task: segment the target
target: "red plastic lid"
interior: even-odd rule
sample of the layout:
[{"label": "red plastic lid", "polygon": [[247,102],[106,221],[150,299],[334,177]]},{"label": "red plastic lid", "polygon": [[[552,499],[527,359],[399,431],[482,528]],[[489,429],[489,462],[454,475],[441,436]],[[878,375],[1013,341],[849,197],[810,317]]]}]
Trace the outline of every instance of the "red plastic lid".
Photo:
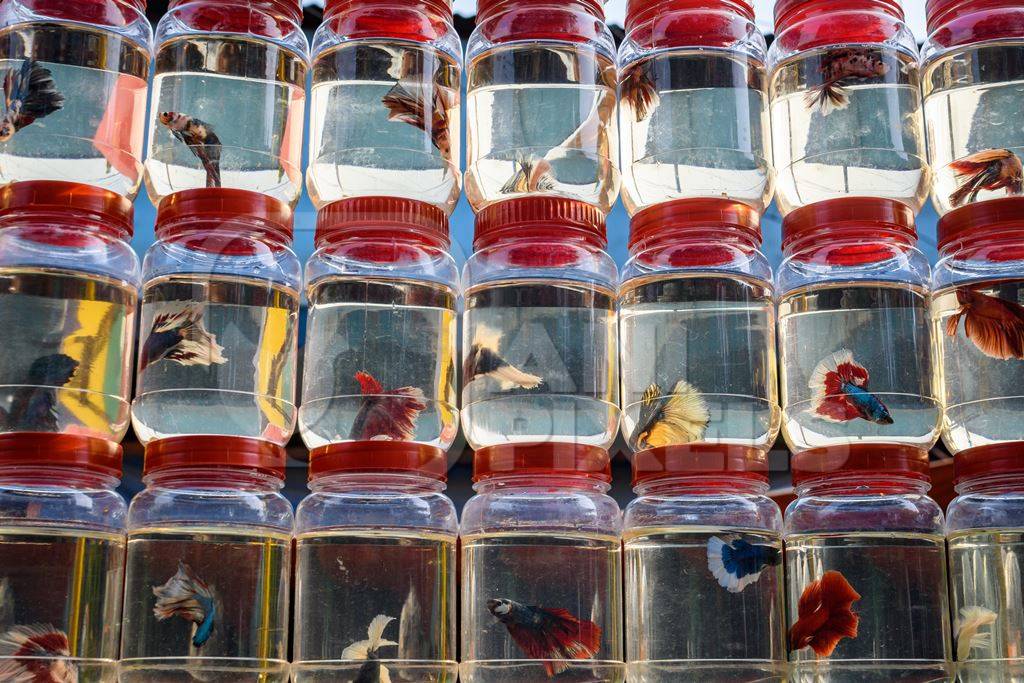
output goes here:
[{"label": "red plastic lid", "polygon": [[145,449],[144,475],[176,469],[220,467],[227,467],[251,470],[284,479],[287,456],[285,449],[271,442],[249,438],[202,435],[166,438],[150,442]]},{"label": "red plastic lid", "polygon": [[208,234],[214,232],[227,232],[232,235],[247,235],[279,244],[289,244],[293,236],[293,212],[288,204],[258,192],[227,188],[198,188],[177,192],[164,198],[159,204],[156,222],[156,236],[161,239],[173,238],[184,234],[202,231]]},{"label": "red plastic lid", "polygon": [[122,471],[123,448],[117,443],[101,439],[79,435],[55,433],[0,433],[0,466],[26,468],[64,467],[119,478]]},{"label": "red plastic lid", "polygon": [[194,3],[202,3],[205,7],[221,6],[239,9],[246,7],[276,15],[286,17],[298,24],[302,24],[303,16],[303,0],[170,0],[167,10],[172,10],[183,5]]},{"label": "red plastic lid", "polygon": [[863,13],[876,12],[882,12],[899,21],[903,21],[905,17],[903,7],[898,0],[777,0],[774,7],[775,29],[776,36],[795,24],[810,18],[826,16],[833,13],[854,11]]},{"label": "red plastic lid", "polygon": [[445,481],[448,467],[446,454],[441,448],[412,442],[390,441],[363,441],[332,444],[310,451],[309,475],[311,481],[336,474],[406,474],[422,476]]},{"label": "red plastic lid", "polygon": [[754,6],[751,0],[628,0],[625,21],[625,29],[630,32],[636,26],[652,18],[663,16],[668,13],[677,12],[687,12],[695,10],[715,10],[735,13],[750,21],[755,20],[755,13]]},{"label": "red plastic lid", "polygon": [[372,8],[376,6],[387,7],[403,6],[413,9],[420,7],[445,18],[450,22],[453,16],[451,0],[404,0],[400,3],[396,3],[395,0],[324,0],[324,17],[325,21],[345,10],[352,9]]},{"label": "red plastic lid", "polygon": [[1020,0],[927,0],[925,7],[927,19],[927,29],[929,33],[933,33],[945,24],[953,21],[969,14],[988,10],[1005,9],[1023,9]]},{"label": "red plastic lid", "polygon": [[1005,232],[1014,232],[1019,235],[1024,226],[1024,197],[1005,197],[969,204],[954,210],[941,218],[938,224],[938,243],[941,250],[954,243],[963,243],[982,239],[990,240]]},{"label": "red plastic lid", "polygon": [[567,9],[573,8],[585,11],[602,21],[604,20],[604,0],[478,0],[476,22],[478,26],[489,18],[503,11],[519,9],[533,5],[542,5],[552,7],[563,7]]},{"label": "red plastic lid", "polygon": [[929,480],[929,459],[927,450],[904,445],[890,444],[869,444],[857,443],[840,446],[813,449],[793,454],[791,462],[792,477],[794,485],[817,480],[826,480],[837,475],[852,474],[897,475],[919,479],[925,481]]},{"label": "red plastic lid", "polygon": [[891,245],[912,246],[917,240],[913,210],[898,201],[880,198],[849,197],[818,202],[792,211],[783,221],[783,250],[788,254],[823,241],[839,238],[857,238],[857,243],[828,253],[828,263],[835,265],[855,265],[882,260],[892,255]]},{"label": "red plastic lid", "polygon": [[652,246],[663,245],[684,234],[696,234],[711,238],[723,234],[744,238],[756,246],[761,244],[760,215],[756,210],[741,202],[715,198],[695,198],[678,200],[654,205],[637,213],[631,220],[629,247],[633,253]]},{"label": "red plastic lid", "polygon": [[474,249],[478,250],[506,240],[518,239],[527,241],[535,239],[583,243],[603,250],[607,245],[605,215],[596,207],[581,201],[556,197],[541,196],[510,199],[487,206],[476,215]]},{"label": "red plastic lid", "polygon": [[970,480],[1002,475],[1019,475],[1024,474],[1024,442],[1008,442],[977,447],[961,451],[954,456],[955,481],[958,485]]},{"label": "red plastic lid", "polygon": [[473,481],[481,481],[498,477],[519,476],[548,476],[579,477],[606,482],[611,482],[610,454],[606,449],[580,444],[557,442],[507,444],[483,448],[475,451]]},{"label": "red plastic lid", "polygon": [[435,205],[409,199],[390,197],[360,197],[336,201],[323,207],[317,215],[316,242],[318,247],[348,239],[400,239],[420,242],[426,245],[446,249],[450,246],[449,231],[449,219],[446,213]]},{"label": "red plastic lid", "polygon": [[85,184],[59,181],[34,180],[17,182],[0,187],[0,227],[5,227],[27,218],[40,218],[50,220],[64,227],[98,230],[121,239],[129,239],[133,232],[134,212],[132,202],[118,193]]},{"label": "red plastic lid", "polygon": [[750,447],[725,444],[690,444],[655,448],[638,452],[633,455],[633,481],[634,485],[660,480],[689,476],[702,476],[727,475],[768,482],[768,452]]}]

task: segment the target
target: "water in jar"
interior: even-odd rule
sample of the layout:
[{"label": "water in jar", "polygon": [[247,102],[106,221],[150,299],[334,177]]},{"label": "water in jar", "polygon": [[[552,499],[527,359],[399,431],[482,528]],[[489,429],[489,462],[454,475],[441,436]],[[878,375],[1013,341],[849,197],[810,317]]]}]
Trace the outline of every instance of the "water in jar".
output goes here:
[{"label": "water in jar", "polygon": [[302,405],[299,416],[300,428],[307,445],[312,448],[343,441],[388,440],[414,441],[447,449],[454,439],[458,428],[455,367],[457,313],[455,292],[448,286],[412,280],[349,278],[324,278],[313,282],[306,293],[310,304],[307,330]]},{"label": "water in jar", "polygon": [[1024,123],[1019,115],[1021,99],[1024,93],[1024,42],[991,41],[975,46],[952,49],[929,62],[924,75],[924,93],[930,160],[934,172],[933,201],[940,215],[967,203],[1024,194],[1024,170],[1020,161],[1024,151]]},{"label": "water in jar", "polygon": [[208,187],[233,188],[259,192],[293,205],[301,194],[303,178],[301,169],[307,64],[304,57],[268,41],[241,37],[184,37],[164,42],[157,51],[146,172],[147,184],[153,201],[181,190]]},{"label": "water in jar", "polygon": [[[946,668],[951,657],[949,642],[950,627],[944,538],[940,535],[899,532],[834,533],[787,536],[785,553],[790,632],[789,637],[790,659],[794,664],[794,682],[887,683],[894,681],[950,681]],[[801,596],[807,596],[805,611],[799,609]],[[818,626],[825,612],[824,626]]]},{"label": "water in jar", "polygon": [[506,681],[543,681],[556,676],[560,681],[621,683],[625,671],[622,663],[622,564],[620,539],[613,536],[545,532],[475,534],[462,537],[461,680],[465,683],[502,683]]},{"label": "water in jar", "polygon": [[928,450],[937,438],[941,419],[941,407],[932,390],[932,356],[927,292],[910,286],[878,281],[805,287],[786,294],[779,303],[780,366],[783,403],[783,429],[790,446],[795,450],[863,443],[901,444]]},{"label": "water in jar", "polygon": [[777,404],[774,308],[770,284],[759,280],[696,274],[684,277],[675,275],[638,278],[624,283],[620,293],[623,432],[630,446],[638,450],[697,442],[723,443],[768,449],[778,433],[781,413]]},{"label": "water in jar", "polygon": [[771,74],[770,92],[774,163],[777,175],[776,198],[782,213],[816,202],[848,196],[869,196],[895,199],[915,209],[921,207],[928,192],[930,179],[921,111],[919,70],[916,57],[898,50],[866,45],[852,45],[803,52],[780,63]]},{"label": "water in jar", "polygon": [[311,101],[310,164],[307,173],[309,193],[318,206],[342,199],[360,196],[399,196],[435,205],[451,213],[461,193],[461,135],[460,106],[461,70],[457,61],[444,52],[403,41],[388,42],[355,40],[321,54],[314,62]]},{"label": "water in jar", "polygon": [[128,428],[132,345],[134,337],[135,311],[138,296],[134,285],[81,272],[42,268],[4,268],[0,270],[0,327],[5,330],[4,353],[0,355],[0,431],[65,432],[118,441]]},{"label": "water in jar", "polygon": [[[683,680],[700,680],[709,683],[735,683],[743,681],[781,681],[786,657],[784,623],[784,591],[781,536],[777,533],[733,528],[702,528],[691,526],[635,529],[625,535],[627,653],[631,683],[673,683]],[[729,573],[722,555],[740,549],[749,561],[749,571]]]},{"label": "water in jar", "polygon": [[0,650],[0,680],[59,680],[50,676],[66,675],[81,683],[111,683],[116,680],[116,667],[125,546],[123,534],[54,529],[39,526],[29,527],[5,526],[0,532],[0,643],[24,643],[28,638],[47,643],[55,650],[46,678],[33,677],[30,670],[26,679],[26,661],[13,658],[4,650]]},{"label": "water in jar", "polygon": [[258,528],[243,529],[189,527],[155,528],[129,533],[121,648],[121,681],[125,683],[149,683],[153,681],[220,683],[240,682],[281,683],[287,681],[287,658],[290,575],[292,565],[290,536]]},{"label": "water in jar", "polygon": [[[386,668],[391,679],[454,683],[457,673],[455,594],[456,580],[456,540],[453,535],[367,529],[308,533],[297,537],[295,640],[296,683],[325,683],[342,680],[378,680],[380,666]],[[360,652],[359,644],[380,637],[379,644]]]},{"label": "water in jar", "polygon": [[134,428],[142,442],[179,435],[214,434],[264,439],[284,445],[293,433],[297,411],[294,402],[297,335],[298,293],[292,289],[263,280],[236,277],[212,277],[200,275],[173,275],[149,281],[144,288],[141,318],[136,397],[132,410]]},{"label": "water in jar", "polygon": [[741,201],[763,212],[770,200],[773,188],[765,68],[764,63],[732,52],[711,49],[664,51],[631,64],[622,71],[619,83],[623,200],[631,213],[659,203],[685,198],[727,198]]},{"label": "water in jar", "polygon": [[569,281],[520,280],[491,283],[471,288],[465,295],[462,429],[474,449],[506,443],[534,443],[554,440],[608,447],[618,430],[617,330],[613,290]]},{"label": "water in jar", "polygon": [[609,211],[617,198],[620,180],[617,168],[618,138],[616,119],[616,71],[612,58],[572,45],[563,46],[526,43],[499,46],[477,56],[468,67],[467,104],[467,153],[466,194],[475,209],[509,198],[533,195],[554,195],[580,200]]}]

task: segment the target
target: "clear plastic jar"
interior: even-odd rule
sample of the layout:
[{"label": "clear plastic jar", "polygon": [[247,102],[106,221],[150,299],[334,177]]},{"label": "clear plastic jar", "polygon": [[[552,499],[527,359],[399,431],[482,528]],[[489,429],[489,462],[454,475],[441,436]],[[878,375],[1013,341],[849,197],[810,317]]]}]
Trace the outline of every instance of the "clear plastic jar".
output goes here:
[{"label": "clear plastic jar", "polygon": [[603,0],[479,0],[475,29],[467,47],[467,144],[466,195],[475,210],[512,197],[552,195],[584,201],[607,213],[615,203],[619,190],[615,39],[604,22]]},{"label": "clear plastic jar", "polygon": [[761,240],[758,213],[746,204],[724,200],[701,199],[657,205],[634,216],[631,227],[630,259],[625,266],[619,292],[621,391],[623,410],[623,435],[634,452],[655,449],[691,450],[710,445],[725,445],[768,451],[778,435],[781,415],[778,403],[775,345],[775,317],[771,267],[759,249]]},{"label": "clear plastic jar", "polygon": [[1024,154],[1024,125],[1020,116],[1021,87],[1024,82],[1024,7],[1016,0],[927,0],[928,36],[923,49],[923,88],[930,160],[934,173],[933,202],[940,215],[967,203],[1024,194],[1024,170],[1021,159]]},{"label": "clear plastic jar", "polygon": [[618,55],[623,200],[630,214],[659,203],[698,198],[724,198],[741,201],[762,213],[771,201],[773,187],[767,95],[766,42],[754,22],[753,4],[747,0],[631,0],[627,9],[626,36]]},{"label": "clear plastic jar", "polygon": [[351,197],[380,196],[399,197],[432,204],[450,214],[459,198],[461,187],[461,107],[462,43],[454,27],[450,0],[416,0],[408,3],[391,0],[327,0],[323,21],[313,40],[313,79],[311,98],[310,164],[307,173],[307,186],[313,202],[319,206]]},{"label": "clear plastic jar", "polygon": [[23,96],[17,114],[9,104],[0,117],[0,184],[30,180],[50,180],[90,184],[133,199],[141,183],[148,85],[153,35],[145,13],[147,0],[5,0],[0,7],[0,71],[14,80]]},{"label": "clear plastic jar", "polygon": [[458,526],[454,503],[443,493],[446,462],[443,450],[411,443],[365,443],[361,452],[329,446],[311,451],[309,496],[298,506],[296,536],[296,586],[294,680],[298,683],[358,680],[403,680],[454,683],[458,672],[456,648],[456,554]]},{"label": "clear plastic jar", "polygon": [[[121,448],[112,442],[69,434],[0,434],[0,679],[7,681],[88,681],[110,683],[117,681],[118,639],[124,569],[126,503],[116,491],[121,471]],[[36,659],[14,656],[29,651]]]},{"label": "clear plastic jar", "polygon": [[789,214],[783,225],[784,261],[777,274],[780,362],[784,436],[797,457],[793,465],[816,468],[819,458],[823,464],[832,450],[840,453],[851,446],[875,451],[882,446],[909,447],[925,452],[937,441],[943,413],[933,386],[934,365],[929,307],[930,268],[926,257],[917,249],[912,209],[894,200],[851,198],[818,203]]},{"label": "clear plastic jar", "polygon": [[233,188],[262,193],[294,206],[303,189],[302,156],[308,53],[308,42],[302,30],[302,3],[298,0],[171,0],[168,10],[156,28],[156,65],[153,85],[146,176],[150,198],[156,204],[172,193],[195,188]]},{"label": "clear plastic jar", "polygon": [[544,681],[555,676],[604,683],[620,683],[624,680],[622,606],[621,515],[616,501],[607,495],[610,479],[608,451],[590,446],[552,443],[529,446],[500,446],[475,452],[475,495],[464,506],[460,531],[461,555],[461,656],[460,679],[464,683],[504,683],[508,681]]},{"label": "clear plastic jar", "polygon": [[156,441],[146,446],[144,478],[147,488],[132,499],[128,517],[128,544],[119,683],[150,683],[156,680],[200,680],[206,683],[287,683],[289,597],[291,588],[293,514],[291,505],[280,491],[284,483],[285,450],[266,441],[226,437],[191,436]]},{"label": "clear plastic jar", "polygon": [[598,209],[583,203],[551,198],[522,198],[493,205],[478,215],[473,255],[464,267],[465,300],[463,355],[462,423],[465,436],[474,449],[512,443],[571,442],[606,448],[612,444],[619,426],[617,350],[617,321],[615,309],[616,266],[606,251],[604,216]]},{"label": "clear plastic jar", "polygon": [[777,0],[775,10],[776,34],[769,52],[770,78],[769,91],[777,203],[782,214],[819,201],[852,196],[892,198],[910,207],[915,213],[922,207],[930,187],[921,99],[917,43],[905,20],[899,0]]},{"label": "clear plastic jar", "polygon": [[943,516],[940,506],[926,495],[929,485],[927,459],[921,460],[914,454],[851,453],[842,470],[801,479],[795,475],[798,499],[789,505],[785,517],[785,569],[788,597],[790,658],[793,665],[793,682],[858,681],[865,683],[890,683],[894,681],[951,681],[950,623]]},{"label": "clear plastic jar", "polygon": [[164,200],[159,207],[156,230],[157,240],[145,256],[135,399],[132,406],[133,425],[140,441],[199,434],[258,438],[284,445],[291,437],[296,421],[295,390],[301,265],[289,246],[292,234],[292,213],[286,204],[257,193],[240,190],[200,189],[178,193]]},{"label": "clear plastic jar", "polygon": [[132,234],[132,203],[118,193],[78,184],[53,181],[25,181],[0,188],[0,326],[3,330],[4,353],[0,354],[0,432],[59,432],[119,441],[128,429],[131,370],[140,274],[138,258],[127,243]]},{"label": "clear plastic jar", "polygon": [[623,534],[625,559],[626,646],[629,679],[649,683],[676,683],[681,680],[782,682],[786,681],[785,598],[782,562],[782,514],[775,502],[768,498],[767,460],[733,459],[727,448],[700,460],[661,459],[661,470],[635,468],[634,485],[637,496],[626,509]]},{"label": "clear plastic jar", "polygon": [[445,212],[431,205],[402,199],[364,198],[336,202],[319,211],[316,250],[306,267],[308,311],[300,429],[307,446],[315,448],[330,444],[345,444],[357,450],[368,448],[366,442],[381,440],[415,442],[448,450],[458,433],[456,368],[458,269],[449,253],[448,220]]}]

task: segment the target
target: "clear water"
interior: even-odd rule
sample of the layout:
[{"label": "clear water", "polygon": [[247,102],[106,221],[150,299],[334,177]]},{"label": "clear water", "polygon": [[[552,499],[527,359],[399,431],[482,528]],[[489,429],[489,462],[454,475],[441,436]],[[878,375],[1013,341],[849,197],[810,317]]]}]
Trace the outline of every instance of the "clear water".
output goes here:
[{"label": "clear water", "polygon": [[[477,56],[467,67],[467,150],[466,193],[475,210],[510,197],[541,194],[551,194],[588,202],[608,212],[618,196],[620,177],[617,169],[618,137],[616,118],[616,72],[613,60],[581,45],[521,42],[498,46]],[[549,168],[543,182],[514,184],[523,159],[535,165],[543,160]]]},{"label": "clear water", "polygon": [[135,432],[143,442],[176,435],[209,434],[261,438],[283,444],[290,438],[296,421],[295,382],[297,343],[298,292],[263,280],[185,275],[175,275],[150,281],[144,288],[140,327],[140,350],[153,330],[155,317],[191,306],[202,312],[202,325],[222,348],[226,362],[188,365],[165,357],[136,373],[136,396],[132,409]]},{"label": "clear water", "polygon": [[[790,446],[795,450],[859,443],[902,444],[927,449],[935,442],[939,432],[941,409],[932,389],[932,355],[927,292],[908,287],[882,283],[862,282],[805,288],[786,294],[779,303],[779,341],[784,433]],[[881,424],[858,417],[846,422],[830,422],[815,415],[814,390],[808,386],[817,363],[844,349],[852,351],[854,361],[869,371],[867,389],[885,405],[893,420],[893,424]]]},{"label": "clear water", "polygon": [[469,290],[465,296],[463,359],[472,354],[475,343],[480,342],[515,368],[542,380],[538,386],[510,386],[489,375],[463,376],[462,411],[463,430],[471,446],[478,448],[513,442],[571,441],[606,447],[610,445],[618,428],[617,329],[613,291],[570,282],[522,280],[483,285]]},{"label": "clear water", "polygon": [[[631,214],[652,205],[681,198],[724,197],[742,201],[762,211],[771,200],[773,189],[765,64],[736,53],[712,50],[666,50],[634,63],[621,72],[619,77],[622,180],[623,200]],[[633,93],[657,94],[651,103]]]},{"label": "clear water", "polygon": [[448,449],[458,430],[455,363],[457,332],[456,294],[448,287],[406,280],[327,278],[315,281],[306,292],[310,303],[306,339],[302,406],[299,413],[300,430],[307,445],[312,448],[341,441],[362,440],[352,430],[364,402],[356,373],[367,373],[379,381],[386,392],[409,387],[421,390],[427,407],[415,417],[415,441]]},{"label": "clear water", "polygon": [[0,360],[0,431],[41,431],[74,433],[119,441],[128,428],[132,349],[138,291],[126,283],[77,272],[48,269],[4,269],[0,269],[0,328],[4,329],[4,351]]},{"label": "clear water", "polygon": [[86,183],[134,198],[142,179],[142,162],[150,55],[147,49],[114,33],[85,25],[33,21],[0,30],[0,70],[19,69],[26,59],[32,59],[51,72],[57,90],[66,97],[63,108],[23,128],[7,141],[0,143],[0,184],[29,180],[53,180]]},{"label": "clear water", "polygon": [[305,58],[266,40],[243,38],[190,37],[166,41],[157,52],[146,166],[147,185],[153,202],[177,191],[207,186],[207,174],[199,157],[158,120],[161,112],[176,112],[206,122],[220,141],[221,186],[263,193],[294,205],[302,191],[303,179],[301,166],[307,67]]},{"label": "clear water", "polygon": [[685,380],[702,394],[710,416],[702,441],[768,448],[776,439],[780,422],[776,375],[774,306],[770,284],[761,281],[696,274],[691,277],[666,276],[626,281],[620,291],[620,313],[623,432],[631,446],[635,447],[643,394],[655,382],[667,395],[679,380]]},{"label": "clear water", "polygon": [[[461,193],[461,128],[460,106],[461,68],[448,54],[416,43],[355,40],[319,55],[314,62],[311,101],[310,163],[306,174],[310,196],[318,206],[353,196],[399,196],[433,204],[451,213]],[[398,86],[423,107],[395,111],[415,117],[421,114],[424,128],[402,120],[394,120],[385,98]]]},{"label": "clear water", "polygon": [[[819,201],[848,196],[890,197],[917,209],[922,206],[929,189],[930,178],[921,110],[920,76],[916,57],[892,48],[864,45],[803,52],[781,63],[772,71],[770,89],[774,165],[777,175],[776,200],[782,213]],[[840,84],[850,100],[847,107],[824,114],[822,109],[805,102],[805,93],[827,81],[823,71],[829,60],[841,56],[843,50],[856,50],[883,65],[885,75],[868,78],[852,78]]]}]

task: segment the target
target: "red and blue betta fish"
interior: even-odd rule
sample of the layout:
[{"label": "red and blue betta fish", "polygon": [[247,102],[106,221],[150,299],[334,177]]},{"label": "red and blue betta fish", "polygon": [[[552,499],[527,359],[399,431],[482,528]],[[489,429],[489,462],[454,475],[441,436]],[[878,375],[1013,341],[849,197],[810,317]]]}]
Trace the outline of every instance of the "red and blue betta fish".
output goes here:
[{"label": "red and blue betta fish", "polygon": [[70,646],[67,634],[48,625],[35,625],[33,626],[16,626],[4,633],[0,634],[0,681],[7,683],[79,683],[78,667],[70,659]]},{"label": "red and blue betta fish", "polygon": [[59,424],[56,410],[57,400],[57,388],[65,386],[75,374],[80,363],[66,354],[58,353],[37,358],[31,365],[24,383],[15,390],[9,411],[0,410],[0,425],[9,430],[49,432],[58,431]]},{"label": "red and blue betta fish", "polygon": [[159,120],[172,134],[176,139],[185,144],[200,161],[206,173],[206,188],[217,188],[222,186],[220,162],[221,158],[222,144],[220,139],[213,130],[211,125],[197,118],[176,112],[164,112],[159,114]]},{"label": "red and blue betta fish", "polygon": [[504,624],[513,640],[530,659],[544,660],[544,668],[550,678],[569,670],[571,660],[593,659],[600,649],[602,630],[593,622],[575,617],[566,610],[529,606],[507,599],[492,599],[487,601],[487,608],[494,617]]},{"label": "red and blue betta fish", "polygon": [[19,68],[6,69],[4,76],[5,112],[0,121],[0,142],[5,142],[11,139],[17,132],[36,121],[62,109],[65,103],[65,97],[57,90],[51,71],[32,60],[25,60]]},{"label": "red and blue betta fish", "polygon": [[733,593],[742,592],[747,586],[756,582],[767,568],[780,565],[782,557],[781,549],[768,545],[751,543],[737,536],[728,536],[721,538],[714,536],[708,540],[707,548],[709,569],[722,587]]},{"label": "red and blue betta fish", "polygon": [[859,418],[881,425],[893,424],[893,419],[887,408],[880,399],[868,390],[869,372],[855,361],[851,351],[844,349],[832,354],[817,365],[812,374],[808,385],[814,392],[812,411],[817,418],[832,422],[845,422]]}]

